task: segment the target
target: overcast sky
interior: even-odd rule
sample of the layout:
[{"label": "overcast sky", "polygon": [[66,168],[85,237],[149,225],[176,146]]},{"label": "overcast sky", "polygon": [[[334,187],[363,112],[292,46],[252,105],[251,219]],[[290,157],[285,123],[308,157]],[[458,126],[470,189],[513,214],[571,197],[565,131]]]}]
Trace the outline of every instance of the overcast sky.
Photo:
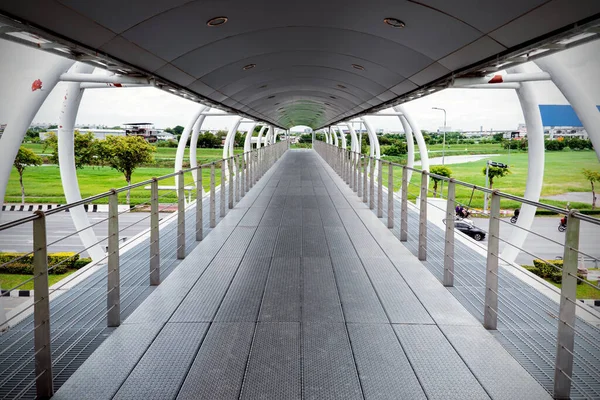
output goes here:
[{"label": "overcast sky", "polygon": [[[479,130],[481,126],[485,130],[513,130],[524,121],[516,93],[512,90],[447,89],[405,104],[407,109],[425,130],[436,130],[443,125],[443,112],[430,109],[435,106],[447,109],[447,125],[453,129]],[[79,111],[76,124],[97,124],[113,126],[129,122],[153,122],[158,129],[186,124],[199,105],[179,97],[154,88],[124,88],[120,89],[95,89],[85,91]],[[14,109],[10,99],[18,82],[32,82],[43,68],[57,58],[57,56],[0,39],[0,53],[2,57],[0,64],[0,123],[5,123]],[[589,77],[589,84],[594,85],[593,92],[600,96],[600,86],[597,78],[599,65],[600,43],[595,42],[564,53],[564,60],[573,71],[584,78]],[[60,83],[48,97],[36,116],[34,122],[56,123],[64,90]],[[551,83],[535,83],[543,88],[544,97],[539,101],[544,104],[566,104],[564,99]],[[401,125],[396,117],[370,117],[374,127],[401,131]],[[208,129],[226,129],[231,122],[230,117],[208,118],[202,127]]]}]

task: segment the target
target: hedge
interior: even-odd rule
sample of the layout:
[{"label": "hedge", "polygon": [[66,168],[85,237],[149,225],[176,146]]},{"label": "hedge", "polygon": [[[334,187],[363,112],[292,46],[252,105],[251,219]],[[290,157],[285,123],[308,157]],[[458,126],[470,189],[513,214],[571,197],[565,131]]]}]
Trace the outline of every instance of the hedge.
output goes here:
[{"label": "hedge", "polygon": [[[33,254],[25,255],[27,253],[0,252],[0,273],[21,274],[33,274]],[[48,253],[48,267],[52,268],[49,273],[54,274],[64,274],[68,269],[81,268],[84,264],[78,267],[75,266],[79,259],[79,255],[73,252]],[[21,256],[25,256],[17,261],[12,262],[12,260]],[[60,265],[56,266],[55,265],[60,263]]]},{"label": "hedge", "polygon": [[[534,266],[523,266],[523,267],[541,278],[548,279],[556,283],[562,283],[562,271],[548,264],[550,263],[561,269],[563,268],[563,260],[549,260],[533,259]],[[577,280],[577,285],[581,284],[583,279],[585,279],[585,276],[581,274],[576,274],[580,279]]]}]

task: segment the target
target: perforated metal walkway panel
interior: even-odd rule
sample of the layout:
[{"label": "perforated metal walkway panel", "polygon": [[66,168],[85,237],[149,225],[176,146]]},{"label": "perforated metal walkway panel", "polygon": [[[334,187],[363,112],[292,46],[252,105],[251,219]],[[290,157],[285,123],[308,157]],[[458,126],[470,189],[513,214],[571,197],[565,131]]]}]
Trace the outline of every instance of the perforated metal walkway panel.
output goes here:
[{"label": "perforated metal walkway panel", "polygon": [[[114,333],[58,392],[59,399],[80,399],[87,395],[77,380],[110,390],[91,390],[95,399],[127,398],[196,399],[422,399],[507,398],[501,390],[507,379],[492,380],[492,371],[504,371],[507,377],[517,376],[509,393],[535,393],[547,398],[547,393],[480,325],[414,256],[400,244],[355,195],[340,189],[343,185],[312,151],[289,151],[266,179],[248,193],[255,200],[243,202],[245,212],[229,213],[222,228],[217,227]],[[95,374],[104,359],[108,368],[118,364],[117,374]],[[115,351],[115,341],[133,345],[133,351],[126,355]],[[137,340],[145,325],[144,340]]]}]

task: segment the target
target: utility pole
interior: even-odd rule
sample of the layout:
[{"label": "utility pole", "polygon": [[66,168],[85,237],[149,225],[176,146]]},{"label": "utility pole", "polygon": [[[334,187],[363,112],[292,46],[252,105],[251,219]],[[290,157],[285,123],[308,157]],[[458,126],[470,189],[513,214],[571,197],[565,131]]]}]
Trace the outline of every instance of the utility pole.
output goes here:
[{"label": "utility pole", "polygon": [[432,107],[432,109],[439,110],[443,111],[444,113],[443,135],[443,139],[442,158],[442,165],[445,165],[445,148],[446,128],[447,114],[445,109],[443,108],[436,107]]}]

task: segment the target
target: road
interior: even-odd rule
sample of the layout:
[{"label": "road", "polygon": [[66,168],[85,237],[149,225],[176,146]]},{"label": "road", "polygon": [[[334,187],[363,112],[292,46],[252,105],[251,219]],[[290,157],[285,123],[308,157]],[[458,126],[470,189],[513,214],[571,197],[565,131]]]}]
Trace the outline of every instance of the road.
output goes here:
[{"label": "road", "polygon": [[[558,231],[559,217],[535,217],[532,231],[562,244],[560,245],[552,242],[546,239],[530,233],[528,236],[523,248],[528,252],[536,255],[536,258],[522,251],[516,259],[517,263],[523,265],[532,265],[534,258],[554,259],[558,256],[563,257],[563,246],[565,234]],[[585,222],[581,222],[580,229],[580,250],[596,258],[600,259],[600,227]],[[509,243],[515,229],[519,229],[510,224],[500,223],[500,237],[505,240],[509,241]],[[489,219],[484,219],[474,218],[473,221],[475,225],[486,231],[488,230]],[[501,251],[507,244],[501,241],[500,246]],[[589,261],[585,263],[589,267],[593,267],[593,263]],[[504,221],[509,222],[509,218],[504,219]],[[600,261],[597,266],[600,267]]]},{"label": "road", "polygon": [[[58,242],[49,246],[49,252],[79,252],[85,249],[77,234],[63,240],[59,240],[76,231],[69,213],[63,212],[48,216],[46,221],[47,225],[47,239],[48,243]],[[32,223],[28,223],[0,232],[0,251],[21,252],[32,252]],[[120,235],[121,238],[131,238],[149,227],[150,222],[149,213],[141,212],[124,213],[119,216]],[[100,223],[93,228],[99,239],[106,238],[108,232],[107,221],[108,213],[88,213],[91,224]],[[32,214],[28,212],[3,212],[2,217],[2,223],[26,217]],[[161,214],[162,219],[170,214]],[[100,244],[106,246],[106,239]],[[82,256],[88,256],[85,251]],[[139,221],[136,225],[129,226]]]}]

